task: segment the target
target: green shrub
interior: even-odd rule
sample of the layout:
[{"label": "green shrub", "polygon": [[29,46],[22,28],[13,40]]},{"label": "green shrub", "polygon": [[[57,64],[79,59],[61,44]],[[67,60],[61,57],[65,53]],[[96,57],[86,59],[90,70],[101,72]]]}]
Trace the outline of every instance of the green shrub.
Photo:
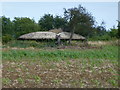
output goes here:
[{"label": "green shrub", "polygon": [[107,41],[113,39],[108,35],[103,35],[101,36],[95,36],[88,39],[88,40],[93,41],[99,41],[97,40],[102,41]]},{"label": "green shrub", "polygon": [[111,31],[109,33],[111,37],[115,37],[118,38],[119,37],[118,33],[118,29],[113,28],[112,30],[111,28]]},{"label": "green shrub", "polygon": [[18,40],[13,40],[8,43],[4,45],[12,47],[24,48],[33,47],[38,48],[51,47],[56,47],[57,45],[56,46],[55,41],[36,41],[28,40],[30,41],[24,40],[26,41]]},{"label": "green shrub", "polygon": [[8,34],[7,34],[3,36],[2,37],[2,41],[3,43],[7,43],[12,40],[12,36]]}]

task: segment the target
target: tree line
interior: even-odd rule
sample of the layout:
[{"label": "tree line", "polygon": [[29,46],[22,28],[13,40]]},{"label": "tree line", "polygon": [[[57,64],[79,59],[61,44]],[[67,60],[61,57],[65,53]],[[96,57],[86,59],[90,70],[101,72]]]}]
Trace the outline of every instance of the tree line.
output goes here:
[{"label": "tree line", "polygon": [[34,19],[31,19],[27,17],[14,17],[14,20],[11,21],[10,18],[8,18],[4,16],[0,17],[0,19],[2,22],[2,41],[6,43],[10,41],[11,40],[16,39],[21,35],[32,32],[43,31],[49,31],[51,29],[60,28],[64,31],[70,32],[71,34],[71,39],[73,34],[74,33],[78,33],[76,34],[82,35],[89,39],[89,38],[96,39],[100,39],[105,40],[109,39],[113,37],[118,38],[119,36],[119,34],[118,29],[114,28],[114,27],[109,30],[111,31],[107,31],[105,27],[105,23],[103,22],[101,22],[101,25],[96,25],[96,22],[94,17],[88,12],[87,12],[86,8],[85,8],[80,5],[77,7],[66,9],[64,9],[64,17],[58,16],[59,15],[54,16],[51,14],[46,14],[38,20],[38,23],[36,23]]}]

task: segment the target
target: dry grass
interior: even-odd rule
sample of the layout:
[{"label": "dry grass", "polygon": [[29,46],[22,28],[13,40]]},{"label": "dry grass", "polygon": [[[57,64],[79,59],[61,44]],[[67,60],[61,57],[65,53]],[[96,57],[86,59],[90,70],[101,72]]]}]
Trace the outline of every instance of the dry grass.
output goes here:
[{"label": "dry grass", "polygon": [[114,44],[118,45],[118,43],[119,45],[118,40],[114,41],[88,41],[88,44],[91,45],[95,45],[99,46],[106,45],[112,45],[110,44],[116,45]]}]

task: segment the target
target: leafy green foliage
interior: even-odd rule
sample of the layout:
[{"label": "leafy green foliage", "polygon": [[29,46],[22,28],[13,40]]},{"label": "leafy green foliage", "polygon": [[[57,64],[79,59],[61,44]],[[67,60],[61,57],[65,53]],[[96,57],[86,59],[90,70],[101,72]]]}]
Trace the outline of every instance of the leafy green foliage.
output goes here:
[{"label": "leafy green foliage", "polygon": [[34,81],[38,83],[42,80],[41,79],[39,76],[35,75],[32,77],[36,80]]},{"label": "leafy green foliage", "polygon": [[66,22],[65,19],[59,16],[52,17],[54,16],[50,14],[46,14],[41,18],[40,19],[38,23],[39,25],[42,29],[42,31],[47,31],[51,29],[58,28],[63,28]]},{"label": "leafy green foliage", "polygon": [[53,22],[54,24],[53,20],[54,22],[53,15],[49,14],[46,14],[40,19],[38,24],[41,26],[42,30],[43,31],[47,31],[53,28]]},{"label": "leafy green foliage", "polygon": [[109,46],[104,46],[104,48],[99,50],[100,49],[96,50],[97,49],[93,50],[95,49],[85,50],[75,50],[77,51],[69,50],[62,50],[64,51],[60,50],[51,51],[47,50],[38,50],[40,51],[36,50],[38,51],[34,50],[36,51],[32,50],[11,50],[4,52],[3,50],[2,57],[3,55],[3,60],[18,60],[27,59],[38,60],[40,58],[42,60],[58,60],[73,59],[78,59],[82,58],[91,59],[104,59],[113,60],[117,60],[118,58],[118,51],[117,53],[118,47],[116,46],[111,46],[107,45]]},{"label": "leafy green foliage", "polygon": [[120,38],[120,21],[118,21],[118,38]]},{"label": "leafy green foliage", "polygon": [[[34,41],[22,41],[12,40],[12,41],[4,45],[7,46],[12,47],[25,48],[34,47],[32,48],[37,48],[50,47],[56,47],[56,44],[54,42],[56,41],[48,41],[50,42],[44,41],[40,42]],[[3,48],[4,48],[4,47],[3,46]]]},{"label": "leafy green foliage", "polygon": [[94,32],[94,36],[104,36],[105,35],[106,37],[107,33],[107,32],[104,25],[105,25],[105,22],[104,21],[101,23],[102,24],[96,27]]},{"label": "leafy green foliage", "polygon": [[63,18],[59,16],[55,16],[57,17],[54,17],[54,28],[64,28],[66,23],[68,22]]},{"label": "leafy green foliage", "polygon": [[13,35],[14,29],[13,28],[13,24],[10,20],[10,18],[7,18],[4,16],[1,17],[2,21],[2,37],[3,43],[6,43],[12,40],[13,39]]},{"label": "leafy green foliage", "polygon": [[7,85],[11,83],[11,80],[8,78],[2,78],[2,80],[3,84]]},{"label": "leafy green foliage", "polygon": [[32,32],[35,32],[40,30],[39,26],[36,24],[34,20],[26,17],[23,18],[15,17],[13,21],[14,25],[14,31],[15,29],[14,34],[16,39],[17,38],[21,35]]},{"label": "leafy green foliage", "polygon": [[39,31],[40,29],[40,28],[37,23],[34,23],[36,22],[32,19],[25,17],[24,18],[22,17],[23,18],[15,17],[13,21],[10,20],[10,18],[7,18],[4,16],[1,17],[2,21],[2,36],[3,40],[2,38],[3,43],[6,43],[13,39],[17,39],[19,36],[27,33]]},{"label": "leafy green foliage", "polygon": [[1,17],[2,21],[2,34],[3,36],[7,34],[13,35],[11,34],[14,32],[13,28],[13,24],[10,19],[11,18],[8,18],[4,16]]},{"label": "leafy green foliage", "polygon": [[109,33],[111,37],[115,37],[118,38],[119,37],[118,34],[118,29],[113,28],[112,30],[111,28],[111,31]]},{"label": "leafy green foliage", "polygon": [[97,40],[102,41],[107,41],[112,39],[107,33],[106,35],[98,36],[94,36],[88,39],[90,41],[99,41]]},{"label": "leafy green foliage", "polygon": [[24,80],[21,78],[17,78],[18,83],[20,84],[24,84]]},{"label": "leafy green foliage", "polygon": [[89,13],[87,12],[85,8],[80,5],[78,6],[80,7],[77,7],[71,8],[67,10],[65,8],[64,14],[65,18],[68,22],[66,30],[71,31],[69,32],[73,32],[74,30],[74,32],[84,36],[88,36],[88,33],[89,35],[92,31],[92,28],[94,24],[95,21],[94,20],[93,16]]},{"label": "leafy green foliage", "polygon": [[3,43],[6,43],[12,40],[13,39],[11,35],[7,34],[2,36]]}]

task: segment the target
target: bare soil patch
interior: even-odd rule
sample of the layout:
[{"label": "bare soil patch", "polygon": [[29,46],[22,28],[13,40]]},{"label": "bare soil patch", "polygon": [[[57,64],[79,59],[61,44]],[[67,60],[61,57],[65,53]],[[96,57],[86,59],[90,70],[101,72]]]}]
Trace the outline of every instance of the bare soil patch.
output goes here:
[{"label": "bare soil patch", "polygon": [[[90,60],[80,59],[82,60],[71,60],[52,62],[54,61],[48,62],[27,60],[15,61],[4,61],[3,59],[3,88],[100,88],[105,87],[109,88],[118,87],[117,82],[117,66],[114,64],[106,60],[102,63],[100,64],[92,64]],[[86,62],[88,63],[85,63]]]}]

